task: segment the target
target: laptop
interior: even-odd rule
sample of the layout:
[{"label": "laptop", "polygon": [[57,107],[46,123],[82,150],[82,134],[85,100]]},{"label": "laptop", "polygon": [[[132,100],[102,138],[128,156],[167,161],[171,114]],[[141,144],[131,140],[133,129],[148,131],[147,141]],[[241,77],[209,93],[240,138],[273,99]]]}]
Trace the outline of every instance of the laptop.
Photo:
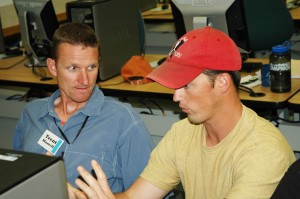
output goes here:
[{"label": "laptop", "polygon": [[40,198],[47,199],[68,199],[66,174],[63,160],[59,157],[52,157],[44,155],[24,152],[0,148],[0,195],[0,199],[25,198],[36,199]]}]

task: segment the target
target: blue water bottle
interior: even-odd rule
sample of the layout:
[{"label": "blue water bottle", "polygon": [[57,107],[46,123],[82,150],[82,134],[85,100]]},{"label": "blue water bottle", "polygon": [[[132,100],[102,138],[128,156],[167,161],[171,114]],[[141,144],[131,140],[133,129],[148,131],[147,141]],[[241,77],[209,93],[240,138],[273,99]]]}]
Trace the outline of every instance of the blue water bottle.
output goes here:
[{"label": "blue water bottle", "polygon": [[273,92],[280,93],[287,92],[291,90],[291,61],[290,48],[290,44],[287,40],[284,44],[275,46],[272,47],[272,52],[269,59],[270,63],[270,90]]}]

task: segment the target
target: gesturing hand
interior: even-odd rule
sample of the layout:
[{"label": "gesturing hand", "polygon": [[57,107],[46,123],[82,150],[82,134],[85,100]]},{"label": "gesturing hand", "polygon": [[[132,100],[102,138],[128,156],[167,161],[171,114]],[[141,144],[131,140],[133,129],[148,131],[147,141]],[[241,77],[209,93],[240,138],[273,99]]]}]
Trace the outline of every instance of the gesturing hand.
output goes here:
[{"label": "gesturing hand", "polygon": [[79,173],[85,181],[85,182],[77,178],[75,182],[79,188],[81,188],[81,190],[85,192],[85,193],[89,199],[115,199],[115,198],[108,185],[107,179],[105,174],[99,164],[94,160],[92,160],[91,163],[92,167],[96,173],[97,179],[96,179],[85,169],[81,166],[80,165],[77,169]]}]

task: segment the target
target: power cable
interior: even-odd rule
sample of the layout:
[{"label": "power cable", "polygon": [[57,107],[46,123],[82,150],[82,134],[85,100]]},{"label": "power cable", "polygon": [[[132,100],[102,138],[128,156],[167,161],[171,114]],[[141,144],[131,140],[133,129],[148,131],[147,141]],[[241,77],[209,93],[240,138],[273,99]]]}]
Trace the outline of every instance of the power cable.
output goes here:
[{"label": "power cable", "polygon": [[249,93],[249,96],[254,97],[261,97],[265,96],[265,93],[260,92],[256,92],[254,91],[250,88],[246,86],[240,85],[239,90]]}]

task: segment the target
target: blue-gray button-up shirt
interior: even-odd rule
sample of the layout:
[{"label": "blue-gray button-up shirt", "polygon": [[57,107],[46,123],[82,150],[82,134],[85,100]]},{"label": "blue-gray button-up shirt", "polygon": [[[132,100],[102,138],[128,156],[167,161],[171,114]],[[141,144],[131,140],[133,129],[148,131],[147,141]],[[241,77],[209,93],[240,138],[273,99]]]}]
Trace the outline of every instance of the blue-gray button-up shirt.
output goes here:
[{"label": "blue-gray button-up shirt", "polygon": [[[122,103],[109,97],[104,96],[102,92],[99,88],[95,87],[91,97],[84,107],[71,116],[67,122],[62,126],[61,121],[58,117],[54,109],[54,100],[61,95],[59,90],[49,97],[32,101],[25,107],[16,126],[14,133],[13,145],[13,149],[44,154],[47,152],[37,142],[47,129],[65,141],[60,148],[56,155],[63,154],[67,175],[68,181],[75,186],[74,181],[78,177],[78,173],[76,169],[78,165],[84,166],[87,170],[92,171],[90,162],[93,158],[98,161],[106,174],[110,186],[113,192],[120,192],[125,190],[132,184],[142,171],[147,163],[154,145],[147,129],[145,125],[139,116],[132,108],[129,104]],[[76,140],[75,138],[87,115],[89,117],[86,124]],[[71,144],[68,144],[59,131],[58,126],[62,131]],[[57,120],[57,127],[53,118],[53,116]]]}]

